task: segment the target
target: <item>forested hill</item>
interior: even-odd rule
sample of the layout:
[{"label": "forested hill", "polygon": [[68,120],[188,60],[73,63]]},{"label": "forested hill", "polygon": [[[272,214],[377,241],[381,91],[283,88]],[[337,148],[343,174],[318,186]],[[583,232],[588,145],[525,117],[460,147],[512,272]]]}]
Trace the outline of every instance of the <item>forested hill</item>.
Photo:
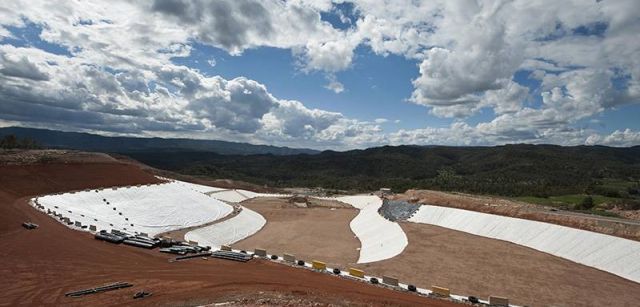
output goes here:
[{"label": "forested hill", "polygon": [[390,146],[342,152],[327,151],[314,155],[275,156],[271,155],[227,156],[199,152],[183,153],[161,153],[149,152],[129,153],[133,158],[156,167],[197,175],[236,179],[274,186],[301,186],[364,191],[387,187],[400,191],[412,188],[427,188],[513,196],[528,195],[540,196],[594,192],[604,194],[615,191],[608,191],[607,182],[624,182],[623,186],[630,186],[640,181],[640,146],[625,148],[616,148],[600,146],[587,146],[565,147],[550,145],[508,145],[493,147],[450,147]]},{"label": "forested hill", "polygon": [[52,148],[74,149],[87,151],[116,152],[156,151],[163,152],[196,151],[210,152],[222,154],[234,154],[238,155],[255,154],[265,154],[284,155],[306,153],[317,153],[318,151],[307,149],[298,149],[265,145],[256,145],[245,143],[232,142],[213,140],[180,139],[162,138],[114,137],[109,137],[86,133],[66,132],[52,130],[16,127],[0,128],[0,137],[9,135],[33,141],[43,147]]}]

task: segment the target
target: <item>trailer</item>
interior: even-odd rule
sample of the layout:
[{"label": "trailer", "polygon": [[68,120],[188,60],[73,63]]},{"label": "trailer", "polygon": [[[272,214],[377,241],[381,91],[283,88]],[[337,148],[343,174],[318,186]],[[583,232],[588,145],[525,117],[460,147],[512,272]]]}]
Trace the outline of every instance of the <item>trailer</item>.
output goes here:
[{"label": "trailer", "polygon": [[129,238],[124,240],[123,239],[123,243],[127,245],[144,248],[151,249],[155,246],[154,245]]},{"label": "trailer", "polygon": [[103,231],[98,232],[94,235],[95,239],[105,241],[116,244],[118,244],[122,243],[125,239],[124,237],[112,234],[102,230]]},{"label": "trailer", "polygon": [[211,253],[211,257],[216,258],[235,261],[243,262],[247,262],[253,258],[253,256],[244,253],[240,253],[231,251],[223,251],[219,250]]},{"label": "trailer", "polygon": [[174,261],[184,260],[189,259],[201,257],[208,257],[212,255],[212,252],[208,251],[207,252],[203,252],[195,254],[179,256],[174,259]]},{"label": "trailer", "polygon": [[187,251],[180,249],[173,248],[169,247],[170,248],[163,248],[159,249],[160,252],[173,254],[180,255],[186,255],[187,253]]}]

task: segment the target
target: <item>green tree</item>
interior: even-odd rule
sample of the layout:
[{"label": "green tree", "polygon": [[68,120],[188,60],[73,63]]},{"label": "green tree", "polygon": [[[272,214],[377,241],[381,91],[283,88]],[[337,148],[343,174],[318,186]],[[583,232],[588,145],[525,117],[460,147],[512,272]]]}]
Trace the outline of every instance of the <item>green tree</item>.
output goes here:
[{"label": "green tree", "polygon": [[14,148],[18,147],[18,141],[16,136],[12,134],[8,135],[7,135],[1,140],[0,141],[0,148],[11,149],[9,148]]},{"label": "green tree", "polygon": [[23,149],[36,149],[40,148],[35,140],[28,138],[23,138],[21,139],[12,134],[6,135],[0,140],[0,148],[7,149],[12,149],[16,148]]},{"label": "green tree", "polygon": [[594,202],[592,197],[590,196],[588,196],[584,198],[579,205],[580,208],[584,210],[589,210],[594,207]]}]

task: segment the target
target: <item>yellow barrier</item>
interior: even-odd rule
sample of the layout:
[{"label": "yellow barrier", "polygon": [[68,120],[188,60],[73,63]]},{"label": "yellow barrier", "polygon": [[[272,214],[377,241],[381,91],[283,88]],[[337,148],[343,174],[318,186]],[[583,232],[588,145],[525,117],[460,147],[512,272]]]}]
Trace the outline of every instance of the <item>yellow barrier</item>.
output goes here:
[{"label": "yellow barrier", "polygon": [[220,248],[220,250],[225,251],[232,251],[231,247],[227,245],[222,245]]},{"label": "yellow barrier", "polygon": [[365,271],[354,268],[349,268],[349,275],[361,278],[364,278],[364,272]]},{"label": "yellow barrier", "polygon": [[436,286],[432,286],[431,290],[433,293],[434,294],[442,296],[446,296],[446,297],[450,296],[450,290],[447,288],[440,287]]},{"label": "yellow barrier", "polygon": [[326,263],[320,261],[314,260],[312,262],[312,267],[313,269],[322,270],[326,270]]}]

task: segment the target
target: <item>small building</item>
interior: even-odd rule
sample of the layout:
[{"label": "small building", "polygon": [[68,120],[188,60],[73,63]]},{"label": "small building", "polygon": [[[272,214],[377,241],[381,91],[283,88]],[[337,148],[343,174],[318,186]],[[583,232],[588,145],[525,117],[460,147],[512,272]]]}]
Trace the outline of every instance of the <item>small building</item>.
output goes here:
[{"label": "small building", "polygon": [[392,193],[391,189],[389,188],[380,188],[380,192],[384,197],[384,195],[388,195]]}]

